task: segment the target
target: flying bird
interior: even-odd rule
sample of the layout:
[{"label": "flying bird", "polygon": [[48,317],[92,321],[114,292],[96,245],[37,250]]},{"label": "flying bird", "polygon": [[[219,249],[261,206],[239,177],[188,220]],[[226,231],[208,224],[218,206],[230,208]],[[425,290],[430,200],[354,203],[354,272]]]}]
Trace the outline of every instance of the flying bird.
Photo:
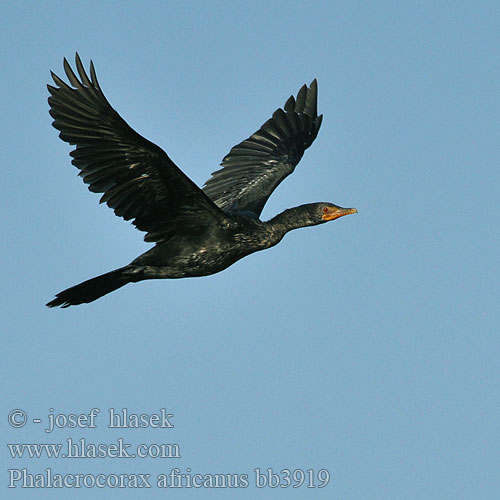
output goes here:
[{"label": "flying bird", "polygon": [[130,221],[145,234],[144,241],[155,243],[153,247],[125,266],[83,282],[59,293],[46,305],[66,307],[91,302],[127,284],[151,279],[198,277],[220,272],[247,255],[277,245],[289,230],[325,223],[357,211],[353,208],[344,208],[328,202],[311,203],[288,209],[265,222],[260,220],[260,215],[267,200],[278,185],[293,171],[307,149],[317,136],[323,117],[317,114],[317,81],[301,87],[296,97],[291,96],[254,134],[232,148],[222,161],[222,168],[214,172],[201,189],[180,170],[163,150],[134,131],[111,106],[100,88],[92,61],[88,77],[78,54],[76,54],[76,74],[65,58],[63,65],[69,84],[51,72],[55,85],[48,85],[50,114],[61,139],[74,147],[70,154],[74,165],[90,191],[103,194],[100,201],[113,209],[116,215]]}]

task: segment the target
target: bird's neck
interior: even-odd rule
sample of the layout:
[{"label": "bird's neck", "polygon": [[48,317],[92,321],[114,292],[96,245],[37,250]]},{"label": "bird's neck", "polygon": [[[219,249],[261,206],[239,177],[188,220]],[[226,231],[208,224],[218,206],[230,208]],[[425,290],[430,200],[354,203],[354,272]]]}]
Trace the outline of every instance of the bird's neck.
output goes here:
[{"label": "bird's neck", "polygon": [[302,206],[299,206],[285,210],[268,221],[267,224],[283,237],[288,232],[295,229],[316,224],[314,223],[305,214]]}]

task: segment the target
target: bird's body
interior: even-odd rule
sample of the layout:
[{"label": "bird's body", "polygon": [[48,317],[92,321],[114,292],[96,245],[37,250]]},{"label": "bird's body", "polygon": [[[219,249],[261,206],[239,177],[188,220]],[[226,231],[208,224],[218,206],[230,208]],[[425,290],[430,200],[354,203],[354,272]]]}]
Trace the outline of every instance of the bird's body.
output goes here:
[{"label": "bird's body", "polygon": [[91,191],[103,193],[101,202],[106,202],[119,216],[132,221],[137,228],[146,232],[145,240],[157,244],[126,266],[89,280],[61,292],[48,305],[65,307],[92,301],[128,283],[151,279],[198,277],[220,272],[247,255],[276,245],[289,230],[324,223],[357,210],[342,208],[330,203],[313,203],[286,210],[269,221],[263,222],[259,217],[266,201],[278,184],[293,171],[304,151],[314,141],[323,117],[316,114],[317,85],[315,80],[309,88],[303,85],[296,99],[292,97],[253,135],[233,148],[222,162],[223,168],[212,174],[202,191],[172,162],[165,152],[133,131],[108,103],[98,84],[92,62],[89,79],[77,54],[76,63],[79,80],[65,59],[64,64],[71,87],[53,74],[53,78],[58,87],[49,86],[51,113],[62,140],[77,146],[72,152],[73,162]]},{"label": "bird's body", "polygon": [[[149,278],[179,278],[204,276],[222,271],[240,259],[256,251],[271,247],[278,243],[284,235],[277,229],[258,220],[244,216],[235,216],[233,226],[226,228],[215,228],[209,227],[198,235],[175,235],[165,242],[160,243],[134,260],[131,265],[145,266],[145,275]],[[154,262],[155,266],[151,270],[147,264]]]}]

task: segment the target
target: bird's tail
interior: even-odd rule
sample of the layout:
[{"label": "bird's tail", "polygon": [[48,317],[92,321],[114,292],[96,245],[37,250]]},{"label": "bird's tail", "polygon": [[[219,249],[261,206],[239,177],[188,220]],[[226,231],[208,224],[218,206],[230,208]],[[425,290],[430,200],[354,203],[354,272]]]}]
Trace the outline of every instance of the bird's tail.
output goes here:
[{"label": "bird's tail", "polygon": [[126,266],[85,281],[56,294],[56,298],[45,305],[52,307],[60,306],[64,308],[74,305],[91,302],[125,285],[133,280],[129,272],[130,266]]}]

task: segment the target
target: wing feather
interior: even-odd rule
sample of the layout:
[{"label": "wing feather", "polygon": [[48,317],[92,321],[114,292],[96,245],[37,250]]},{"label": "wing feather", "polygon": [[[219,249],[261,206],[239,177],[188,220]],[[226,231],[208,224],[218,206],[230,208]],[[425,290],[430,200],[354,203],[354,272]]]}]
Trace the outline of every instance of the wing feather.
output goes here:
[{"label": "wing feather", "polygon": [[295,99],[292,95],[285,103],[283,109],[279,108],[253,135],[232,148],[229,154],[225,156],[221,164],[223,168],[213,173],[202,190],[221,208],[227,212],[251,212],[259,217],[267,200],[279,183],[292,172],[302,157],[304,152],[312,143],[316,137],[322,121],[322,115],[317,116],[317,83],[314,79],[309,87],[302,85]]},{"label": "wing feather", "polygon": [[65,58],[63,64],[69,84],[51,72],[55,86],[48,84],[50,113],[53,119],[53,126],[60,131],[60,139],[76,147],[71,151],[72,163],[80,170],[79,174],[92,192],[102,193],[101,201],[111,207],[117,215],[132,221],[137,228],[146,232],[145,241],[160,241],[174,232],[227,222],[226,216],[172,161],[163,150],[134,131],[109,104],[98,83],[94,65],[90,62],[90,79],[83,66],[80,57],[76,53],[76,74]]}]

